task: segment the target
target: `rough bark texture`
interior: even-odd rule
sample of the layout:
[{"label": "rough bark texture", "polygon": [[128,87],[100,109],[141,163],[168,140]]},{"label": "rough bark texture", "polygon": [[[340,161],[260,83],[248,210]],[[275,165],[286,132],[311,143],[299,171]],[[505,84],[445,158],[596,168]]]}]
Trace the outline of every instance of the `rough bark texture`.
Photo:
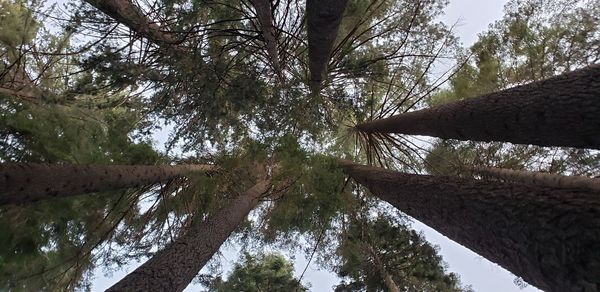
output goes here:
[{"label": "rough bark texture", "polygon": [[561,190],[539,187],[535,188],[498,182],[485,182],[469,179],[405,174],[380,168],[357,165],[347,161],[339,161],[346,173],[377,196],[409,215],[435,229],[444,235],[519,276],[529,283],[547,291],[600,291],[600,197],[598,193],[575,189]]},{"label": "rough bark texture", "polygon": [[327,67],[333,47],[335,41],[337,37],[339,25],[341,21],[348,0],[330,0],[326,1],[318,0],[306,0],[306,13],[308,32],[309,54],[309,60],[310,80],[318,84],[326,78],[327,71]]},{"label": "rough bark texture", "polygon": [[202,222],[194,222],[186,234],[179,238],[157,253],[148,261],[106,291],[182,291],[193,279],[205,264],[218,250],[223,243],[256,205],[259,199],[269,190],[270,183],[267,179],[258,183],[232,202]]},{"label": "rough bark texture", "polygon": [[272,12],[271,7],[270,1],[266,0],[251,0],[256,10],[258,20],[261,27],[262,35],[266,44],[267,53],[274,70],[281,80],[282,79],[281,66],[280,66],[278,49],[277,45],[277,41],[275,37],[275,32],[273,24]]},{"label": "rough bark texture", "polygon": [[471,170],[484,176],[490,177],[506,181],[518,182],[527,184],[536,185],[559,188],[577,188],[586,189],[600,193],[600,179],[581,176],[565,176],[556,174],[537,172],[525,171],[521,171],[499,168],[489,167],[472,167]]},{"label": "rough bark texture", "polygon": [[139,7],[135,5],[129,0],[84,0],[118,22],[126,26],[133,31],[157,44],[177,44],[179,41],[169,33],[165,32],[156,24],[146,17]]},{"label": "rough bark texture", "polygon": [[600,63],[585,68],[544,80],[482,96],[451,103],[431,108],[398,115],[358,125],[356,129],[366,132],[379,132],[423,135],[463,140],[498,141],[546,146],[565,146],[587,148],[600,148]]},{"label": "rough bark texture", "polygon": [[216,167],[211,165],[177,165],[173,166],[165,165],[134,166],[126,165],[53,165],[20,163],[16,164],[10,163],[8,164],[0,164],[0,205],[13,204],[23,204],[46,199],[71,196],[91,192],[106,191],[129,187],[147,185],[171,179],[191,171],[211,172],[216,171]]}]

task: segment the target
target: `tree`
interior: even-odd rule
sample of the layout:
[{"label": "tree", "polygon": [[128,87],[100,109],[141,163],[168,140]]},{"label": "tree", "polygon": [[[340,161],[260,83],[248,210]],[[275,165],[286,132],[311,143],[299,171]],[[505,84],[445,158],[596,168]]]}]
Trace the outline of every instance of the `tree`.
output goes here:
[{"label": "tree", "polygon": [[269,1],[265,0],[251,0],[256,10],[257,17],[262,31],[262,35],[265,42],[266,49],[272,66],[274,70],[281,80],[283,78],[281,70],[281,65],[279,59],[278,45],[273,24],[271,5]]},{"label": "tree", "polygon": [[600,191],[600,182],[597,178],[593,178],[578,176],[567,176],[552,174],[538,172],[522,171],[506,169],[496,168],[472,167],[470,170],[485,177],[506,181],[518,182],[527,184],[544,186],[558,188],[580,188],[595,191]]},{"label": "tree", "polygon": [[597,287],[599,275],[590,272],[600,259],[600,253],[594,247],[598,245],[598,234],[600,205],[596,193],[579,190],[565,190],[533,187],[440,176],[412,175],[379,168],[359,165],[346,161],[339,161],[346,173],[374,194],[410,216],[428,225],[446,236],[505,268],[541,289],[550,291],[581,290]]},{"label": "tree", "polygon": [[183,291],[201,269],[248,214],[256,205],[261,198],[266,196],[271,186],[271,181],[267,179],[262,179],[228,205],[202,221],[202,216],[197,216],[188,231],[182,237],[177,239],[155,255],[141,266],[107,290],[110,291],[147,291],[151,290],[170,291]]},{"label": "tree", "polygon": [[349,0],[340,0],[328,2],[306,0],[306,7],[308,33],[309,51],[309,60],[310,80],[318,84],[326,78],[327,68],[333,47],[338,34],[338,28],[348,1]]},{"label": "tree", "polygon": [[133,31],[150,40],[160,45],[164,45],[171,46],[171,48],[176,48],[175,44],[182,42],[168,32],[164,32],[162,28],[153,21],[147,18],[143,11],[129,0],[87,0],[85,1],[102,11],[118,22],[125,25]]},{"label": "tree", "polygon": [[354,127],[359,131],[367,133],[397,133],[432,136],[465,140],[498,141],[546,146],[566,146],[586,148],[600,148],[600,143],[596,134],[600,129],[600,121],[597,115],[600,99],[596,98],[600,93],[600,65],[593,65],[588,67],[542,81],[532,83],[474,98],[360,124]]},{"label": "tree", "polygon": [[258,292],[263,291],[309,291],[293,275],[293,264],[277,253],[267,254],[259,254],[255,256],[245,253],[242,262],[235,265],[232,272],[228,276],[226,281],[218,277],[209,283],[209,291],[217,292],[236,291]]},{"label": "tree", "polygon": [[216,171],[216,167],[212,165],[177,165],[173,166],[165,165],[161,166],[95,165],[54,165],[32,164],[0,164],[1,188],[2,195],[0,201],[0,205],[11,204],[21,204],[58,197],[63,197],[93,192],[106,191],[129,187],[138,187],[157,183],[162,181],[166,181],[193,171],[209,173]]},{"label": "tree", "polygon": [[[505,7],[505,15],[480,34],[478,40],[469,49],[471,57],[464,65],[450,80],[450,89],[437,91],[426,103],[431,107],[446,103],[487,94],[513,86],[539,80],[587,66],[596,63],[598,52],[597,45],[590,36],[600,34],[600,24],[595,16],[600,12],[599,6],[588,1],[573,1],[555,0],[547,1],[528,0],[524,1],[510,1]],[[484,143],[469,141],[446,140],[442,142],[436,141],[428,151],[425,165],[428,172],[432,174],[457,175],[471,177],[472,173],[467,166],[504,168],[516,170],[546,172],[566,175],[597,176],[600,168],[600,157],[595,150],[552,147],[538,147],[534,145],[514,145],[497,142]]]},{"label": "tree", "polygon": [[446,275],[441,258],[433,247],[427,243],[422,236],[407,226],[400,224],[391,224],[392,219],[379,213],[377,217],[372,219],[355,217],[348,224],[347,230],[343,231],[337,251],[341,257],[341,263],[337,271],[338,275],[352,279],[352,283],[339,285],[337,289],[343,291],[355,291],[350,287],[363,287],[368,291],[462,291],[459,286],[457,276],[451,273]]}]

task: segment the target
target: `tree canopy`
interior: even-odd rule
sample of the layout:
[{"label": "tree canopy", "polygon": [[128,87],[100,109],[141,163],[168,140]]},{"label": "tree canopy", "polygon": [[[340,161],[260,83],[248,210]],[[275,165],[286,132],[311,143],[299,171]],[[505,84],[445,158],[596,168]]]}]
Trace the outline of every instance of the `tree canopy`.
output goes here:
[{"label": "tree canopy", "polygon": [[[211,291],[310,291],[295,273],[291,262],[280,254],[262,252],[273,247],[300,253],[343,279],[335,291],[469,291],[456,274],[449,272],[437,249],[412,228],[405,210],[397,211],[354,180],[340,166],[339,158],[416,175],[451,176],[488,181],[505,181],[475,172],[473,167],[489,167],[592,178],[600,176],[600,151],[592,149],[422,138],[403,134],[361,130],[360,125],[397,115],[477,97],[542,80],[600,63],[600,3],[588,0],[511,0],[506,4],[503,17],[490,25],[470,48],[462,47],[451,26],[440,21],[448,0],[347,0],[323,5],[311,0],[244,1],[148,0],[85,0],[60,3],[31,0],[0,1],[0,164],[39,163],[62,165],[131,165],[212,164],[219,170],[208,173],[191,173],[162,181],[121,190],[46,200],[30,205],[0,206],[0,291],[91,290],[92,281],[100,269],[108,273],[174,245],[197,225],[217,215],[259,182],[269,182],[264,195],[256,198],[256,207],[231,235],[229,241],[246,251],[226,278],[216,273],[196,277]],[[169,132],[165,141],[154,141],[160,132]],[[208,266],[219,265],[220,256],[214,256]]]}]

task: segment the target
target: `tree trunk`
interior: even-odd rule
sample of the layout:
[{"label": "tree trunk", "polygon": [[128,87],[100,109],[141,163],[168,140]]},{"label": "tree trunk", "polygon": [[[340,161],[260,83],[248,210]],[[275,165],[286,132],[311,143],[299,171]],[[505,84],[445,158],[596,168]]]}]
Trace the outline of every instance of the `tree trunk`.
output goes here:
[{"label": "tree trunk", "polygon": [[118,189],[152,184],[171,179],[192,171],[213,172],[218,169],[212,165],[146,165],[142,166],[118,165],[55,165],[20,163],[0,164],[0,206],[8,204],[22,204],[59,197],[66,197],[84,193],[114,190]]},{"label": "tree trunk", "polygon": [[577,188],[600,192],[600,179],[581,176],[567,176],[555,174],[539,172],[522,171],[491,167],[469,167],[470,170],[481,175],[498,179],[505,181],[510,181],[523,183],[527,184],[558,188]]},{"label": "tree trunk", "polygon": [[463,140],[510,142],[520,144],[531,144],[545,146],[564,146],[586,148],[600,148],[600,63],[588,67],[541,81],[535,82],[475,98],[468,99],[439,106],[398,115],[357,125],[355,129],[368,133],[377,132],[422,135]]},{"label": "tree trunk", "polygon": [[318,85],[326,78],[327,71],[327,67],[334,44],[337,37],[339,26],[348,0],[330,0],[326,1],[316,0],[306,0],[306,12],[308,36],[309,56],[309,61],[310,79]]},{"label": "tree trunk", "polygon": [[179,43],[179,40],[169,33],[163,31],[159,26],[149,19],[145,15],[140,8],[135,5],[129,0],[84,0],[87,2],[120,23],[126,26],[133,31],[157,44],[167,44],[174,45]]},{"label": "tree trunk", "polygon": [[280,80],[283,80],[279,59],[278,46],[273,25],[272,11],[270,1],[266,0],[251,0],[255,8],[257,15],[258,20],[261,28],[262,34],[266,44],[267,53],[269,57],[271,64],[273,68]]},{"label": "tree trunk", "polygon": [[600,197],[597,193],[574,189],[565,190],[509,184],[498,182],[489,182],[451,177],[405,174],[380,168],[358,165],[348,161],[339,161],[345,172],[376,195],[412,217],[428,225],[444,235],[519,276],[528,282],[546,291],[598,291],[600,287],[600,223]]},{"label": "tree trunk", "polygon": [[377,270],[380,272],[385,284],[388,289],[389,292],[400,292],[399,288],[391,276],[388,272],[381,259],[378,252],[369,244],[365,243],[366,247],[368,251],[373,257]]},{"label": "tree trunk", "polygon": [[223,243],[257,204],[259,199],[268,191],[271,185],[269,180],[263,180],[258,183],[224,207],[202,222],[194,222],[186,234],[179,238],[157,253],[141,266],[106,291],[182,291],[193,279],[205,264],[218,250]]}]

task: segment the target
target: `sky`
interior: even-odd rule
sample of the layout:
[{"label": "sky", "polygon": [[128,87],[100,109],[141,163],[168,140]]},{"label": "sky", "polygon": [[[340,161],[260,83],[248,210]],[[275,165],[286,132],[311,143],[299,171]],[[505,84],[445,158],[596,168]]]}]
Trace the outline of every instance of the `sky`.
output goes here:
[{"label": "sky", "polygon": [[[541,291],[532,286],[520,288],[513,281],[517,278],[510,273],[458,244],[453,242],[439,233],[419,222],[414,221],[413,226],[416,231],[421,231],[429,242],[439,247],[439,251],[448,267],[448,271],[456,273],[460,276],[463,285],[470,285],[476,292],[526,292]],[[451,0],[441,20],[450,25],[456,23],[455,32],[460,38],[465,47],[470,46],[477,38],[477,34],[486,30],[489,24],[503,16],[503,7],[507,0]],[[332,291],[332,287],[341,282],[334,274],[319,269],[313,262],[308,268],[303,278],[302,283],[311,283],[311,291]],[[103,276],[101,270],[96,271],[97,277],[93,283],[92,291],[104,291],[142,263],[131,264],[122,270],[109,276]],[[228,246],[221,249],[223,263],[226,269],[236,262],[239,256],[235,246]],[[295,262],[295,273],[298,277],[302,272],[308,261],[301,256],[297,256]],[[185,291],[189,292],[202,290],[198,285],[190,285]],[[165,132],[157,135],[157,140],[165,141]],[[202,273],[207,273],[203,269]]]}]

